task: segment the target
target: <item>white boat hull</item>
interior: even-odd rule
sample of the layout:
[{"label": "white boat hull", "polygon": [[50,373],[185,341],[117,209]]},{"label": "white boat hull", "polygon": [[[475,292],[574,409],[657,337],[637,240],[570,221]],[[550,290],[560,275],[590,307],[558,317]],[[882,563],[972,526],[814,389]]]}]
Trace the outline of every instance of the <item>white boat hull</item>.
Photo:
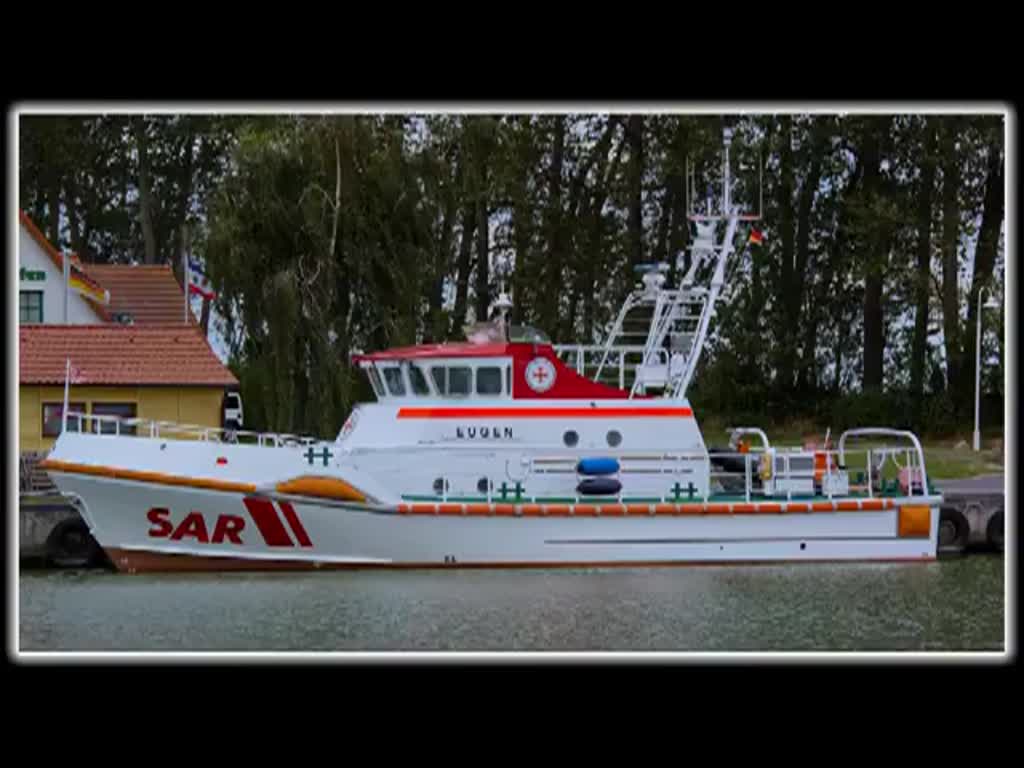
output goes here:
[{"label": "white boat hull", "polygon": [[[271,499],[257,495],[54,472],[61,490],[83,500],[83,516],[115,567],[123,571],[386,567],[518,567],[644,565],[791,561],[926,560],[935,558],[938,527],[938,500],[930,508],[928,534],[900,536],[900,499],[884,510],[707,514],[699,513],[655,514],[656,505],[648,505],[649,513],[604,516],[560,514],[543,517],[536,505],[514,506],[505,514],[470,514],[452,510],[413,514],[410,507],[377,510],[325,501]],[[921,506],[921,496],[904,501]]]}]

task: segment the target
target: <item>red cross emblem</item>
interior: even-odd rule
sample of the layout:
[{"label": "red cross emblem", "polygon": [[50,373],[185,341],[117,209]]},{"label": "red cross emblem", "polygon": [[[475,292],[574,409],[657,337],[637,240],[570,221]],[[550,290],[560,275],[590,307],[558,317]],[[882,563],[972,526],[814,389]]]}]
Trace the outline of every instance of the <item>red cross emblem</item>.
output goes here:
[{"label": "red cross emblem", "polygon": [[541,357],[537,357],[528,364],[526,372],[526,380],[531,389],[536,392],[544,392],[551,388],[555,383],[556,373],[554,366],[548,359]]}]

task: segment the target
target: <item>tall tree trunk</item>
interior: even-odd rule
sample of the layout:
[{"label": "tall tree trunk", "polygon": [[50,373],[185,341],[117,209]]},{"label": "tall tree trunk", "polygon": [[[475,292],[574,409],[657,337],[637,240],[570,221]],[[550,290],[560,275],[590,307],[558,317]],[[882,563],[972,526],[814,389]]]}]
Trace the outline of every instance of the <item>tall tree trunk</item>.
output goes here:
[{"label": "tall tree trunk", "polygon": [[918,200],[917,223],[918,236],[917,249],[917,268],[915,284],[915,322],[910,365],[910,390],[917,402],[923,393],[925,362],[927,355],[927,327],[929,311],[929,287],[930,281],[932,205],[935,176],[935,165],[934,158],[936,142],[935,128],[930,118],[925,117],[924,132],[924,145],[921,163],[921,188]]},{"label": "tall tree trunk", "polygon": [[943,324],[947,366],[947,389],[953,396],[958,408],[963,404],[957,397],[962,390],[961,375],[961,353],[958,290],[958,243],[960,230],[958,193],[960,180],[959,166],[955,143],[960,122],[950,117],[942,136],[942,168],[943,180],[942,289]]},{"label": "tall tree trunk", "polygon": [[541,272],[544,285],[539,294],[544,297],[544,307],[536,307],[542,328],[547,329],[547,333],[555,333],[560,324],[560,303],[559,299],[562,283],[562,270],[565,262],[563,228],[562,179],[564,159],[564,144],[566,124],[566,117],[555,115],[552,156],[548,177],[549,201],[547,206],[548,220],[548,252],[544,267]]},{"label": "tall tree trunk", "polygon": [[47,229],[47,238],[55,248],[60,249],[60,183],[55,174],[49,186],[48,199],[48,217],[49,225]]},{"label": "tall tree trunk", "polygon": [[[179,225],[187,222],[189,211],[189,205],[193,188],[193,173],[195,136],[193,131],[190,127],[185,136],[183,150],[184,158],[181,173],[181,193],[178,203],[178,219]],[[175,248],[172,252],[176,253],[180,250],[182,228],[179,226],[175,228]]]},{"label": "tall tree trunk", "polygon": [[880,134],[884,128],[878,119],[868,118],[863,153],[864,158],[863,199],[867,216],[864,260],[866,267],[863,310],[863,372],[862,385],[864,390],[881,390],[883,383],[884,336],[882,299],[884,253],[888,246],[887,238],[882,233],[884,226],[876,221],[877,204],[880,198]]},{"label": "tall tree trunk", "polygon": [[476,217],[476,207],[474,203],[467,203],[463,210],[461,239],[457,267],[456,296],[449,337],[454,337],[461,332],[462,326],[465,322],[469,275],[471,264],[471,253]]},{"label": "tall tree trunk", "polygon": [[[982,310],[978,303],[979,289],[983,286],[989,291],[996,257],[1000,229],[1004,213],[1004,183],[1003,160],[998,146],[990,146],[982,219],[975,254],[966,331],[964,335],[964,368],[977,360],[976,332],[970,332],[977,327],[978,313]],[[962,403],[973,400],[973,377],[961,376],[963,382]],[[987,318],[982,318],[982,326]]]},{"label": "tall tree trunk", "polygon": [[806,289],[807,267],[810,257],[811,213],[820,182],[822,167],[822,160],[827,142],[829,126],[825,118],[818,117],[811,129],[811,163],[800,192],[798,204],[795,255],[795,263],[792,277],[793,283],[793,301],[789,303],[789,323],[794,335],[794,348],[799,334],[799,325],[802,317],[805,324],[806,332],[797,385],[799,390],[806,392],[814,388],[817,326],[817,307]]},{"label": "tall tree trunk", "polygon": [[135,122],[135,132],[138,155],[140,222],[143,232],[145,248],[144,259],[145,264],[157,264],[157,246],[153,223],[153,205],[148,154],[148,138],[146,134],[145,117],[140,117]]},{"label": "tall tree trunk", "polygon": [[629,176],[629,198],[628,231],[630,261],[632,267],[643,262],[642,193],[642,182],[644,170],[644,121],[642,115],[636,114],[630,116],[627,125],[627,133],[630,153]]},{"label": "tall tree trunk", "polygon": [[780,297],[778,319],[778,338],[780,342],[777,386],[782,393],[790,393],[794,384],[793,377],[796,361],[795,349],[796,329],[793,325],[794,314],[791,305],[798,301],[793,294],[794,285],[793,272],[795,245],[793,197],[794,179],[792,144],[792,123],[790,115],[783,115],[780,120],[780,182],[778,188],[779,226],[781,249],[777,293]]},{"label": "tall tree trunk", "polygon": [[455,214],[455,196],[449,189],[446,195],[445,206],[441,227],[441,232],[435,256],[433,268],[433,281],[430,287],[429,304],[429,317],[426,326],[426,336],[425,341],[438,343],[442,341],[445,334],[442,325],[444,287],[452,240]]},{"label": "tall tree trunk", "polygon": [[481,194],[476,203],[477,221],[476,298],[476,320],[480,322],[488,320],[488,311],[491,299],[490,294],[489,245],[488,206],[485,194]]},{"label": "tall tree trunk", "polygon": [[85,261],[87,260],[83,250],[80,225],[79,207],[77,199],[78,189],[74,173],[68,173],[66,177],[66,208],[68,221],[70,249]]}]

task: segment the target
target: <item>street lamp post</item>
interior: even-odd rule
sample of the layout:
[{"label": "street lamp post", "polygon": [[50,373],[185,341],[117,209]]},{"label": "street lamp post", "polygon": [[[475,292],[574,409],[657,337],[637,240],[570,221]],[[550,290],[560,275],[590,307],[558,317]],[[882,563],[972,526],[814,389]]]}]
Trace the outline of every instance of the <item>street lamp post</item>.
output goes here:
[{"label": "street lamp post", "polygon": [[973,450],[976,452],[980,451],[980,362],[981,340],[981,320],[983,309],[996,309],[1000,305],[990,297],[989,302],[982,306],[981,297],[986,287],[981,286],[978,292],[976,342],[976,371],[975,394],[975,422],[973,438]]}]

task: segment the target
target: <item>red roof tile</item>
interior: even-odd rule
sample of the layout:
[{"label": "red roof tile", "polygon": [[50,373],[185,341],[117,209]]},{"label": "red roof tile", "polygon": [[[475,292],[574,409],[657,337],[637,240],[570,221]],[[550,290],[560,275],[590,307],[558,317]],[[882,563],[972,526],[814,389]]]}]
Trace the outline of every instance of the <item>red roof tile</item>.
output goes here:
[{"label": "red roof tile", "polygon": [[[86,271],[110,291],[111,302],[108,308],[111,313],[126,312],[131,314],[136,324],[184,324],[184,294],[170,265],[109,265],[91,264],[85,266]],[[188,315],[190,325],[198,325],[195,315],[191,310]]]},{"label": "red roof tile", "polygon": [[116,325],[24,325],[20,327],[20,384],[64,384],[66,360],[70,359],[80,377],[72,383],[91,385],[183,385],[238,386],[238,380],[215,354],[199,328],[169,325],[130,326]]}]

